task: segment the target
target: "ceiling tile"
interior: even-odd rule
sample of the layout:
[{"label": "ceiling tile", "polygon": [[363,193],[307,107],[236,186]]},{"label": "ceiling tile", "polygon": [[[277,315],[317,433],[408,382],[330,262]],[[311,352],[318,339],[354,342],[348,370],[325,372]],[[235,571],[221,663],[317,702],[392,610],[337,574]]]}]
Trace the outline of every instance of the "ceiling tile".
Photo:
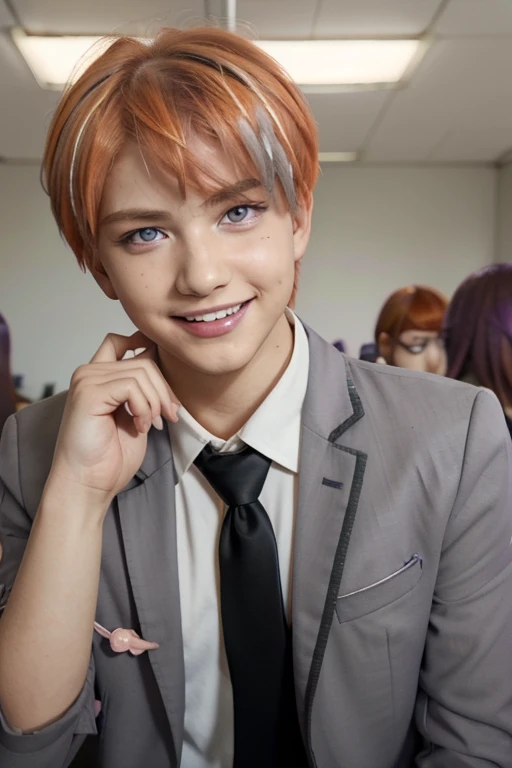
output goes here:
[{"label": "ceiling tile", "polygon": [[195,20],[205,20],[205,6],[203,0],[185,0],[169,2],[169,0],[121,0],[81,0],[64,3],[60,0],[13,0],[14,6],[22,24],[27,31],[34,33],[110,34],[115,32],[138,35],[151,34],[162,26],[184,26]]},{"label": "ceiling tile", "polygon": [[466,144],[470,141],[468,127],[473,135],[479,131],[489,138],[479,142],[481,155],[472,159],[484,161],[489,159],[488,152],[497,136],[492,127],[497,126],[506,135],[512,123],[512,80],[509,75],[512,68],[512,47],[506,38],[489,40],[465,39],[438,42],[432,46],[408,87],[396,93],[367,150],[367,159],[379,161],[429,161],[442,151],[445,142],[454,141],[448,136],[465,135]]},{"label": "ceiling tile", "polygon": [[312,36],[312,32],[315,10],[315,3],[311,0],[237,0],[237,20],[239,27],[246,24],[260,39],[279,39],[308,38]]},{"label": "ceiling tile", "polygon": [[371,36],[418,35],[424,32],[431,23],[436,12],[442,4],[442,0],[421,0],[421,2],[410,0],[348,0],[323,0],[313,35],[318,38],[326,37],[351,36],[367,37]]},{"label": "ceiling tile", "polygon": [[308,94],[307,97],[318,125],[320,151],[339,151],[354,152],[359,151],[364,140],[374,122],[389,96],[389,91],[375,91],[371,92],[353,92],[334,94]]},{"label": "ceiling tile", "polygon": [[512,35],[512,3],[508,0],[450,0],[445,10],[441,16],[435,30],[436,34],[450,37],[496,35]]},{"label": "ceiling tile", "polygon": [[512,147],[512,120],[510,117],[507,121],[503,121],[498,124],[487,125],[484,129],[482,125],[467,127],[463,126],[447,131],[440,141],[429,155],[429,160],[433,162],[459,162],[463,163],[480,162],[494,162],[508,150]]}]

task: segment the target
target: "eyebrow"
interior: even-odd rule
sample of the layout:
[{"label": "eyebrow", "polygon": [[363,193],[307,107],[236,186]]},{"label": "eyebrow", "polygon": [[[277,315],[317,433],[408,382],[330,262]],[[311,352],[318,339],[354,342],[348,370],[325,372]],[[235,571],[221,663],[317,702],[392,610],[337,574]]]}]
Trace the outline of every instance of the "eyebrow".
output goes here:
[{"label": "eyebrow", "polygon": [[[134,208],[116,211],[103,218],[100,223],[100,227],[109,224],[122,221],[156,221],[169,220],[170,216],[169,212],[164,210],[154,210]],[[250,178],[235,183],[219,190],[201,204],[204,207],[213,207],[222,203],[240,196],[253,189],[262,187],[261,180],[254,178]]]},{"label": "eyebrow", "polygon": [[229,200],[231,200],[253,189],[262,187],[262,184],[260,180],[255,178],[248,178],[223,188],[215,193],[203,203],[203,207],[212,207]]},{"label": "eyebrow", "polygon": [[101,220],[100,226],[120,221],[153,221],[158,220],[160,221],[169,219],[169,212],[162,210],[154,210],[133,208],[129,209],[120,210],[108,215]]}]

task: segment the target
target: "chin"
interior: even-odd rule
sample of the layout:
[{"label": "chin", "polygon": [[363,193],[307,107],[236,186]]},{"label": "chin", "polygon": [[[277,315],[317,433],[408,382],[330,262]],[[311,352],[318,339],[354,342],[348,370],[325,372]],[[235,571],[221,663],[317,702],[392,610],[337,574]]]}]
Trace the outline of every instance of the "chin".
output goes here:
[{"label": "chin", "polygon": [[257,353],[257,349],[249,349],[246,344],[243,349],[222,349],[220,345],[213,343],[197,349],[170,348],[170,345],[159,344],[160,355],[166,358],[170,371],[174,366],[178,369],[193,371],[199,374],[217,376],[235,373],[248,365]]},{"label": "chin", "polygon": [[235,355],[231,358],[224,357],[220,360],[213,357],[205,356],[199,359],[189,360],[183,361],[191,368],[200,373],[213,376],[220,376],[234,374],[244,369],[251,361],[253,356],[247,355]]}]

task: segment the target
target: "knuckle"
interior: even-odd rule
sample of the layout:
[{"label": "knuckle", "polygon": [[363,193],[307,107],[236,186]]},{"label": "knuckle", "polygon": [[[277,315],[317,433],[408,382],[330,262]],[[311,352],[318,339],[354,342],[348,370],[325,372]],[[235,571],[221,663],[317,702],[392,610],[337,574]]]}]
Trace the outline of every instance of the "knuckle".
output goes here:
[{"label": "knuckle", "polygon": [[139,381],[141,379],[147,382],[148,377],[147,372],[143,366],[133,369],[133,373],[135,377]]},{"label": "knuckle", "polygon": [[141,362],[142,362],[145,368],[146,369],[150,371],[158,370],[158,368],[155,361],[151,358],[142,358]]},{"label": "knuckle", "polygon": [[85,365],[81,365],[74,371],[71,377],[71,387],[75,387],[79,385],[83,381],[85,376],[87,372],[88,367]]}]

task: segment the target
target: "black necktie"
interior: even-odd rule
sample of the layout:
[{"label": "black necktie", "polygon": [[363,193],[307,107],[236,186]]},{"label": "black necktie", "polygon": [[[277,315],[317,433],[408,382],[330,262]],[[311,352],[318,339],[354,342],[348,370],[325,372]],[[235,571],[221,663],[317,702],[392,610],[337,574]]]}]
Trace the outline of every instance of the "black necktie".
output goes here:
[{"label": "black necktie", "polygon": [[233,690],[235,743],[234,768],[280,768],[291,764],[295,768],[306,764],[297,718],[293,680],[291,637],[284,610],[281,587],[277,546],[272,525],[264,508],[258,500],[271,463],[269,459],[250,447],[237,454],[217,453],[208,444],[194,462],[228,508],[221,531],[219,550],[222,619],[225,645]]}]

